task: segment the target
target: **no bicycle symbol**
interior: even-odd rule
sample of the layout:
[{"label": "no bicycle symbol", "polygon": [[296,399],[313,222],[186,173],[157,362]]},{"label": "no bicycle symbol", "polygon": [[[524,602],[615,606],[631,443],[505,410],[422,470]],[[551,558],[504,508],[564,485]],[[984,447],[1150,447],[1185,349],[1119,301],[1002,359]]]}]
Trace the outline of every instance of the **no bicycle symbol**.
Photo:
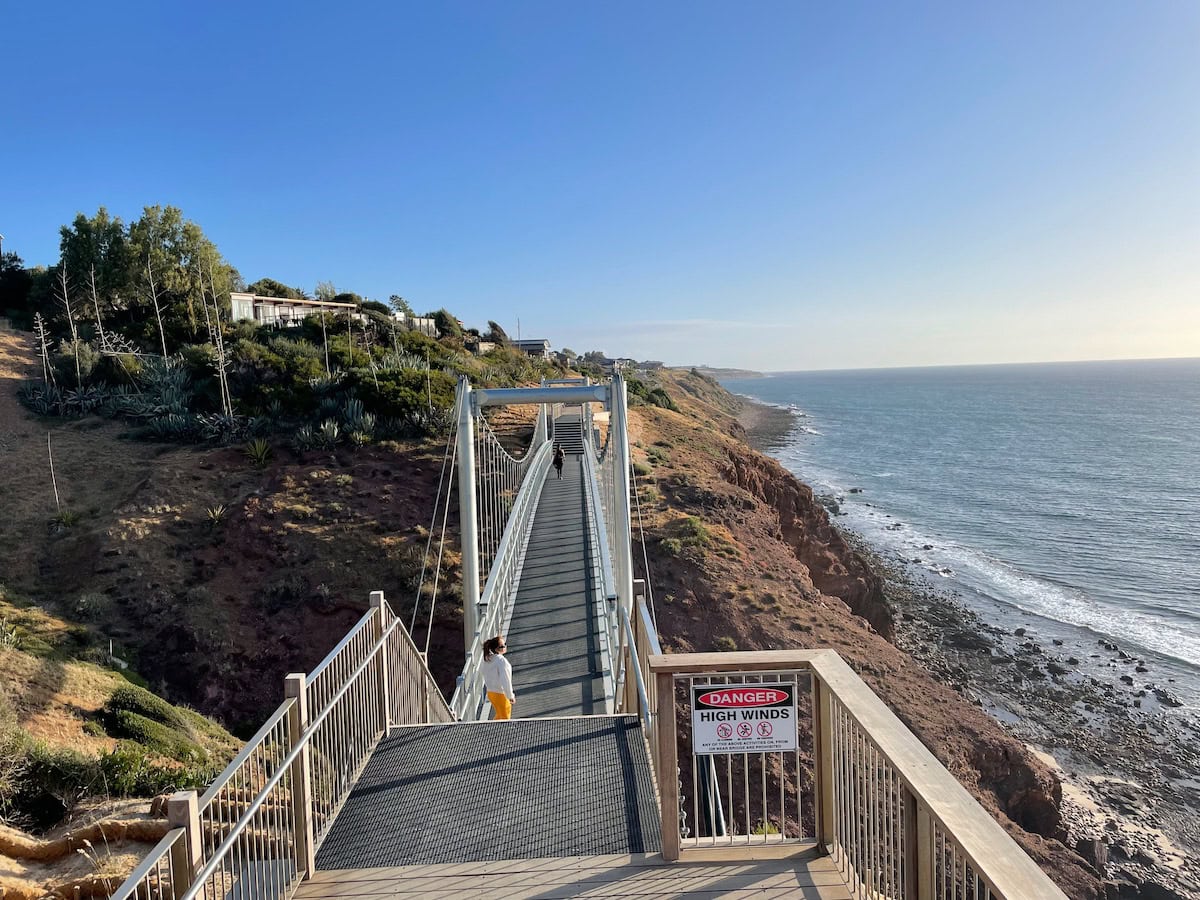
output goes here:
[{"label": "no bicycle symbol", "polygon": [[784,682],[767,684],[759,683],[692,686],[692,749],[695,754],[774,752],[797,750],[796,684]]}]

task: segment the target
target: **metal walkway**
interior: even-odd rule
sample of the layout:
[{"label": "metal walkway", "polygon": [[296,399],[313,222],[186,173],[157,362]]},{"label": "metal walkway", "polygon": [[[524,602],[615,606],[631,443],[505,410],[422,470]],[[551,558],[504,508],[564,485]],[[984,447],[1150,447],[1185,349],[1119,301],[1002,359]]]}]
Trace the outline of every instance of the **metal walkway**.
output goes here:
[{"label": "metal walkway", "polygon": [[317,854],[317,869],[348,869],[563,856],[657,852],[660,848],[659,817],[645,743],[636,717],[599,716],[584,718],[465,723],[401,728],[380,742]]},{"label": "metal walkway", "polygon": [[509,646],[508,658],[513,668],[516,717],[591,715],[605,713],[604,683],[596,623],[589,603],[590,573],[581,458],[572,454],[566,456],[561,481],[551,468],[540,496],[506,639]]}]

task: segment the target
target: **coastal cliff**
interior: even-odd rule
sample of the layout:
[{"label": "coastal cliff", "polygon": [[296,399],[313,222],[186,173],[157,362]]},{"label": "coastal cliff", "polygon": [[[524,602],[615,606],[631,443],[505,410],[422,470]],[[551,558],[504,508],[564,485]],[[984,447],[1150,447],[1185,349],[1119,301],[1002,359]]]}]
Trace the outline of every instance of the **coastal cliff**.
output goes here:
[{"label": "coastal cliff", "polygon": [[698,372],[670,371],[659,376],[678,410],[639,405],[630,411],[638,502],[661,639],[668,651],[744,650],[798,647],[835,649],[951,772],[1072,898],[1098,898],[1106,895],[1099,873],[1062,842],[1067,836],[1061,813],[1061,786],[1054,774],[985,712],[894,645],[895,616],[880,578],[836,529],[810,489],[775,462],[746,444],[746,432],[738,418],[748,407]]}]

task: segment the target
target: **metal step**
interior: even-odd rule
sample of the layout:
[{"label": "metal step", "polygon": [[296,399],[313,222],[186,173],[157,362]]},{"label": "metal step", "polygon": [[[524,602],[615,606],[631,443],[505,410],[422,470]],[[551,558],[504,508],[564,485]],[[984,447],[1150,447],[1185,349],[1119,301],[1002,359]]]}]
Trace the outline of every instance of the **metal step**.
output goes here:
[{"label": "metal step", "polygon": [[563,448],[565,454],[578,454],[584,451],[582,418],[578,416],[560,416],[555,420],[553,437],[555,443]]},{"label": "metal step", "polygon": [[661,848],[658,814],[646,745],[636,716],[595,716],[414,726],[394,730],[379,745],[320,848],[316,867],[323,870],[621,853],[658,852]]}]

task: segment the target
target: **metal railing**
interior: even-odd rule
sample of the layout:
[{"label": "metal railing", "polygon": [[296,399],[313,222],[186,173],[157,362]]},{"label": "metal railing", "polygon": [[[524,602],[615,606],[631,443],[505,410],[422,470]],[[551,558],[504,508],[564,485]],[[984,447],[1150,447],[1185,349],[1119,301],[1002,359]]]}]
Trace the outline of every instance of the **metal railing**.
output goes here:
[{"label": "metal railing", "polygon": [[[656,687],[648,693],[655,706],[653,752],[660,796],[664,858],[702,858],[709,848],[783,844],[830,854],[855,900],[1065,900],[1062,892],[833,650],[792,650],[752,652],[654,655],[647,661]],[[694,684],[782,683],[793,685],[800,697],[797,748],[786,752],[694,754],[689,722],[676,719],[682,691]],[[723,789],[720,793],[703,789],[707,778]]]},{"label": "metal railing", "polygon": [[590,582],[593,613],[599,626],[601,666],[604,676],[606,702],[609,710],[614,711],[616,693],[620,690],[621,676],[622,614],[628,614],[620,607],[610,548],[610,533],[607,527],[597,463],[592,445],[587,440],[582,456],[590,567],[592,571]]},{"label": "metal railing", "polygon": [[480,600],[486,610],[468,653],[467,660],[450,703],[454,716],[461,720],[477,720],[483,716],[483,706],[486,696],[481,671],[483,641],[503,631],[510,617],[520,578],[526,550],[543,483],[551,463],[553,450],[552,443],[544,442],[535,452],[529,469],[506,522],[504,532]]},{"label": "metal railing", "polygon": [[194,791],[175,794],[167,805],[170,822],[175,827],[112,896],[118,900],[129,898],[286,898],[292,894],[301,879],[315,870],[315,854],[374,748],[391,726],[454,720],[420,654],[380,592],[372,592],[370,609],[309,677],[296,673],[285,680],[286,699],[201,798]]},{"label": "metal railing", "polygon": [[188,861],[186,855],[186,832],[183,827],[171,829],[147,856],[143,859],[113,896],[137,898],[137,900],[174,900],[182,895],[187,883]]}]

